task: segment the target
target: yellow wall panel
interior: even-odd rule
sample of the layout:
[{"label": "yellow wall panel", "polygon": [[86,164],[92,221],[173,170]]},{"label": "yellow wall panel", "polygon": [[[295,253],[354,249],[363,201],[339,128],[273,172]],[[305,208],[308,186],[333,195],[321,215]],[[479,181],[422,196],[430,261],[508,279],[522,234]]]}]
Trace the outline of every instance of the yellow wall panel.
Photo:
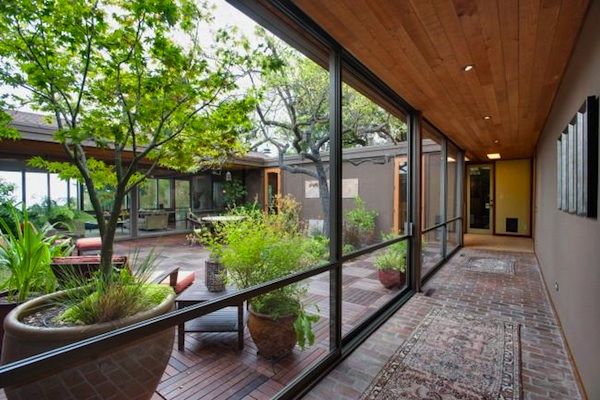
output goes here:
[{"label": "yellow wall panel", "polygon": [[[499,161],[495,163],[496,194],[495,199],[495,229],[497,234],[530,235],[531,231],[530,221],[531,205],[531,159],[524,159],[522,160],[515,160]],[[518,232],[506,232],[506,218],[518,218]]]}]

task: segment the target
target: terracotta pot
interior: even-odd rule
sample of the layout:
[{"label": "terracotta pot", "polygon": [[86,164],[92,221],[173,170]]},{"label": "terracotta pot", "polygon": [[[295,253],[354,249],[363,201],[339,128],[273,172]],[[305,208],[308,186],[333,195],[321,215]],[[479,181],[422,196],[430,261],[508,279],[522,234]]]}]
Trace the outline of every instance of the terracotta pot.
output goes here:
[{"label": "terracotta pot", "polygon": [[[20,386],[4,387],[8,400],[41,398],[74,399],[93,394],[100,398],[121,399],[151,399],[163,374],[171,354],[174,338],[174,327],[144,338],[111,352],[104,353],[101,357],[72,367],[66,366],[58,373],[34,382]],[[14,309],[6,318],[4,322],[5,333],[2,352],[1,363],[5,364],[126,326],[166,313],[174,309],[174,293],[153,309],[116,321],[86,326],[49,328],[32,326],[20,322],[24,317],[50,304],[65,292],[55,292],[26,302]]]},{"label": "terracotta pot", "polygon": [[226,273],[226,270],[223,265],[218,261],[208,259],[205,262],[205,284],[209,292],[220,292],[225,290],[225,282],[224,277]]},{"label": "terracotta pot", "polygon": [[386,269],[384,270],[378,270],[378,277],[381,284],[385,287],[389,289],[393,288],[402,287],[405,282],[405,273],[400,272],[396,270],[390,269]]},{"label": "terracotta pot", "polygon": [[295,315],[284,316],[276,320],[268,315],[257,313],[250,309],[247,325],[252,338],[258,349],[258,354],[269,359],[279,359],[291,353],[296,344],[297,339],[293,324],[296,318]]}]

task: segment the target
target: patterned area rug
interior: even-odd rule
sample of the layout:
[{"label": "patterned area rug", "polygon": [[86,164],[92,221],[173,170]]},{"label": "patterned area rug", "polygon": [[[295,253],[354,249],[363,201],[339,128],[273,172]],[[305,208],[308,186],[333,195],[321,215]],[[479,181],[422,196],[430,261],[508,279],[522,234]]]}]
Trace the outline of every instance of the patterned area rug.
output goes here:
[{"label": "patterned area rug", "polygon": [[362,400],[420,399],[435,400],[473,400],[477,399],[494,400],[521,400],[520,351],[519,324],[506,321],[486,319],[463,313],[450,311],[436,307],[428,314],[411,335],[391,358],[361,397]]},{"label": "patterned area rug", "polygon": [[515,271],[515,258],[485,257],[479,257],[469,256],[465,264],[465,268],[475,272],[484,272],[506,274],[514,275]]}]

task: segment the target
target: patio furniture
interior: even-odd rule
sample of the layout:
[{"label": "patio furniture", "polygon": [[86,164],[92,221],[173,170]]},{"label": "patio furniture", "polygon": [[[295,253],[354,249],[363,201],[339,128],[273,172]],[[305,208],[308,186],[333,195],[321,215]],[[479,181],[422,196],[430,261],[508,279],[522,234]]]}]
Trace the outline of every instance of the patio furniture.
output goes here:
[{"label": "patio furniture", "polygon": [[195,214],[189,208],[186,217],[186,227],[187,229],[190,225],[192,229],[196,229],[201,227],[205,224],[200,220],[202,219]]},{"label": "patio furniture", "polygon": [[[86,279],[91,277],[94,273],[100,269],[100,255],[90,255],[88,256],[75,256],[57,257],[53,258],[50,265],[53,273],[57,280],[59,285],[64,285],[74,278],[82,278]],[[113,265],[117,268],[128,268],[126,256],[113,256],[112,261]]]},{"label": "patio furniture", "polygon": [[[182,323],[178,327],[178,348],[181,352],[185,350],[185,333],[190,332],[238,332],[238,349],[242,350],[244,346],[244,312],[243,301],[240,302],[234,306],[221,309],[207,315]],[[222,296],[233,294],[236,290],[230,287],[221,292],[215,293],[208,291],[204,284],[196,283],[190,287],[178,296],[175,301],[177,310],[196,304],[215,299]]]},{"label": "patio furniture", "polygon": [[168,220],[169,214],[166,212],[155,212],[151,213],[146,213],[138,219],[138,229],[143,230],[166,230],[168,227]]},{"label": "patio furniture", "polygon": [[150,276],[150,281],[163,284],[167,284],[172,287],[177,294],[182,292],[194,283],[195,279],[195,271],[180,271],[178,266],[166,272],[162,270],[156,271]]},{"label": "patio furniture", "polygon": [[100,237],[89,237],[87,238],[81,238],[76,240],[75,246],[77,250],[78,255],[82,255],[82,253],[90,251],[100,251],[102,246],[102,242]]},{"label": "patio furniture", "polygon": [[211,216],[203,217],[200,219],[205,222],[211,223],[226,222],[237,222],[241,221],[245,219],[245,216],[239,215],[219,215],[215,216]]}]

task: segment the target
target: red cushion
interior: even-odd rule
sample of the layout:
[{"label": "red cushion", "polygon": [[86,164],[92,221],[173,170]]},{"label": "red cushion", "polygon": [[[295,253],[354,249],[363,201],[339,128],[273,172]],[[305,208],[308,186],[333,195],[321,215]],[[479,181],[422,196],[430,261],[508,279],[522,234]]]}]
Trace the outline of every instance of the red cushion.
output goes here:
[{"label": "red cushion", "polygon": [[76,244],[77,249],[80,251],[96,250],[100,250],[102,246],[101,238],[99,237],[91,237],[89,238],[83,238],[77,239]]},{"label": "red cushion", "polygon": [[[178,273],[176,285],[174,289],[176,293],[180,293],[188,287],[194,282],[195,278],[195,271],[179,271]],[[167,277],[160,283],[168,285],[170,284],[170,277]]]}]

